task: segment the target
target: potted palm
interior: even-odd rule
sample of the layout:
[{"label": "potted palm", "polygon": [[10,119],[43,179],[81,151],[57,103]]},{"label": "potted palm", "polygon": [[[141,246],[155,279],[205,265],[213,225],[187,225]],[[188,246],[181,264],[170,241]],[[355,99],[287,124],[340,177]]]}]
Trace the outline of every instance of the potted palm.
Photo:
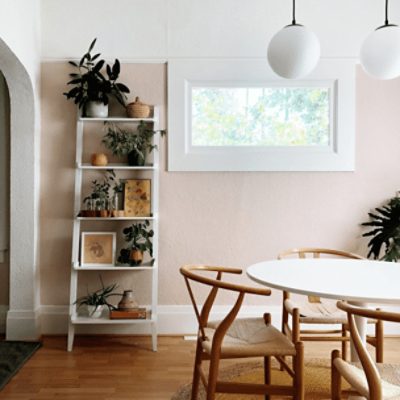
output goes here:
[{"label": "potted palm", "polygon": [[[371,238],[368,244],[369,250],[368,257],[373,256],[374,260],[380,258],[386,261],[392,261],[397,262],[400,258],[400,197],[396,196],[388,201],[387,204],[381,207],[377,207],[373,213],[369,213],[370,221],[362,224],[364,226],[372,227],[372,230],[363,234],[363,237],[371,237]],[[382,257],[381,253],[383,249],[384,253]]]},{"label": "potted palm", "polygon": [[143,255],[145,251],[149,252],[150,256],[153,257],[153,247],[151,239],[154,235],[154,231],[151,229],[149,229],[150,221],[146,221],[143,223],[138,223],[134,224],[129,227],[125,228],[123,231],[125,241],[128,243],[128,247],[121,249],[120,254],[118,258],[118,262],[124,264],[128,264],[132,266],[136,266],[141,264],[143,260]]},{"label": "potted palm", "polygon": [[164,130],[160,130],[156,131],[151,128],[150,124],[140,121],[136,131],[137,132],[122,128],[115,124],[107,123],[107,130],[102,141],[105,146],[116,156],[120,157],[127,156],[128,164],[132,166],[141,166],[145,165],[147,153],[148,154],[158,147],[153,144],[153,138],[158,132],[162,136],[167,132]]},{"label": "potted palm", "polygon": [[99,53],[92,55],[92,51],[96,42],[95,38],[90,45],[88,51],[84,54],[79,63],[72,61],[68,62],[79,71],[70,74],[71,80],[66,84],[75,86],[64,94],[68,99],[73,99],[75,104],[77,104],[79,108],[83,110],[83,115],[89,117],[99,117],[103,118],[108,116],[108,106],[110,97],[113,97],[125,108],[126,94],[130,92],[129,88],[124,84],[117,82],[120,72],[120,63],[117,58],[113,65],[106,64],[106,77],[101,71],[105,64],[105,60],[99,58],[101,54]]},{"label": "potted palm", "polygon": [[106,307],[110,310],[117,308],[108,302],[108,298],[112,296],[121,296],[121,293],[114,293],[114,291],[117,287],[117,284],[113,284],[105,287],[101,276],[99,276],[101,284],[101,288],[93,292],[90,293],[88,289],[86,295],[79,298],[73,303],[78,305],[78,309],[85,304],[87,308],[88,316],[92,318],[100,318],[103,312]]}]

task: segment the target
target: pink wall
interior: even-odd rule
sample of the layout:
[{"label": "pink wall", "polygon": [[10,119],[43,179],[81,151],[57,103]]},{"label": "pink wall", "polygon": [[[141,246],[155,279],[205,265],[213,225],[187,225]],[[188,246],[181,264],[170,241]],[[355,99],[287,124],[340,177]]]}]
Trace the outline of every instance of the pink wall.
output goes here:
[{"label": "pink wall", "polygon": [[[275,258],[280,250],[298,246],[316,246],[336,248],[366,254],[365,241],[360,238],[361,230],[359,224],[365,220],[368,211],[393,195],[398,188],[398,177],[400,173],[400,114],[397,109],[400,102],[400,80],[385,82],[370,79],[358,68],[357,82],[356,172],[349,173],[170,173],[165,170],[166,140],[161,145],[162,168],[160,186],[160,304],[189,304],[186,290],[178,273],[179,266],[185,263],[209,263],[244,267],[260,260]],[[75,143],[75,108],[62,97],[69,69],[66,63],[42,63],[42,139],[41,184],[41,241],[40,246],[41,300],[44,305],[68,305],[69,277],[72,223]],[[133,88],[134,95],[140,95],[144,101],[163,106],[162,125],[165,126],[166,84],[166,70],[164,65],[150,64],[124,64],[122,81]],[[113,273],[106,276],[106,280],[119,281],[122,287],[132,287],[137,290],[139,299],[143,303],[149,300],[144,284],[148,284],[145,274],[126,275]],[[97,286],[97,276],[87,274],[83,280]]]}]

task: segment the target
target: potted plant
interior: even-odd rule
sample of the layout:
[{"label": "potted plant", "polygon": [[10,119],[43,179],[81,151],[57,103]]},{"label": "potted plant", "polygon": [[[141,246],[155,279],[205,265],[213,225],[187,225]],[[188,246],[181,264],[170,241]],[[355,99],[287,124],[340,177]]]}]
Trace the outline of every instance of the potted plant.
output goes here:
[{"label": "potted plant", "polygon": [[94,217],[110,217],[110,205],[109,192],[111,185],[110,181],[115,179],[115,174],[113,170],[107,170],[104,178],[101,182],[96,180],[92,181],[92,192],[89,196],[85,197],[83,201],[85,205],[86,209],[83,213],[81,210],[81,216]]},{"label": "potted plant", "polygon": [[129,227],[125,228],[123,231],[125,241],[128,243],[128,247],[121,249],[120,254],[117,261],[123,264],[128,264],[132,266],[140,265],[143,260],[143,253],[148,251],[151,257],[153,256],[153,247],[151,239],[154,235],[154,231],[151,229],[149,229],[150,221],[146,221],[143,223],[138,223],[134,224]]},{"label": "potted plant", "polygon": [[100,318],[106,306],[110,310],[115,309],[115,307],[108,302],[108,298],[112,296],[121,296],[121,293],[114,293],[114,291],[117,287],[117,284],[113,284],[105,287],[101,276],[99,276],[101,284],[101,288],[91,293],[87,288],[87,295],[81,297],[76,300],[73,304],[78,304],[79,309],[82,305],[86,305],[89,317],[94,318]]},{"label": "potted plant", "polygon": [[116,176],[113,170],[108,171],[110,172],[109,178],[112,183],[113,181],[113,185],[112,190],[113,190],[112,205],[112,216],[115,217],[124,217],[123,203],[124,181],[120,179],[116,178]]},{"label": "potted plant", "polygon": [[108,106],[110,97],[113,97],[125,108],[126,94],[130,92],[129,88],[124,84],[117,82],[120,72],[120,63],[117,58],[112,66],[106,65],[106,77],[101,71],[106,61],[100,58],[100,53],[93,55],[91,53],[95,45],[97,39],[94,39],[90,45],[88,51],[84,54],[79,63],[72,61],[68,61],[71,65],[78,69],[78,73],[71,73],[69,77],[73,78],[66,84],[75,86],[64,94],[68,99],[73,99],[80,109],[83,109],[83,115],[90,117],[99,117],[103,118],[108,116]]},{"label": "potted plant", "polygon": [[107,131],[102,141],[107,148],[115,155],[119,157],[127,156],[129,165],[136,166],[141,166],[145,165],[147,153],[148,154],[158,147],[153,144],[152,138],[158,133],[162,136],[167,132],[164,130],[160,130],[156,131],[151,128],[150,124],[140,121],[136,132],[131,131],[114,124],[107,124]]},{"label": "potted plant", "polygon": [[363,237],[371,237],[371,238],[368,244],[369,250],[368,257],[373,256],[374,260],[380,258],[382,249],[385,251],[381,259],[387,261],[392,261],[397,262],[400,258],[400,196],[395,197],[390,199],[386,205],[376,208],[374,213],[368,213],[371,221],[363,223],[362,225],[372,227],[372,230],[364,234]]}]

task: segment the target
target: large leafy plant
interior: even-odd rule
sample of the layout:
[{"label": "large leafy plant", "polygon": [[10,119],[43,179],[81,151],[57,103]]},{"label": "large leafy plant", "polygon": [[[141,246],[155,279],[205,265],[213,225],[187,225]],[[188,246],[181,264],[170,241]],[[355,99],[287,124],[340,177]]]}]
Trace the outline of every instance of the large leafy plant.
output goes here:
[{"label": "large leafy plant", "polygon": [[106,105],[109,103],[109,98],[114,96],[121,105],[125,106],[126,97],[125,93],[131,92],[128,87],[121,83],[117,82],[120,72],[120,63],[117,58],[112,66],[106,65],[106,77],[101,71],[105,63],[105,59],[99,59],[100,53],[93,55],[91,54],[97,39],[94,39],[90,45],[88,51],[84,54],[79,63],[72,61],[68,62],[79,71],[70,74],[71,80],[66,84],[75,86],[72,89],[64,94],[68,99],[74,99],[75,104],[82,108],[90,101],[99,101]]},{"label": "large leafy plant", "polygon": [[167,132],[164,130],[160,130],[156,131],[151,128],[149,124],[145,123],[144,121],[140,121],[136,131],[129,130],[112,123],[107,123],[107,129],[102,141],[105,146],[115,155],[120,157],[127,155],[132,152],[135,152],[140,158],[145,159],[146,154],[157,148],[157,146],[153,144],[152,139],[158,132],[163,135]]},{"label": "large leafy plant", "polygon": [[362,225],[371,227],[374,229],[362,235],[365,237],[371,237],[371,238],[368,244],[369,250],[368,257],[373,256],[374,260],[379,258],[383,249],[384,254],[380,259],[387,261],[396,261],[400,259],[400,197],[391,198],[386,205],[376,208],[374,212],[368,214],[371,220],[371,221],[363,223]]}]

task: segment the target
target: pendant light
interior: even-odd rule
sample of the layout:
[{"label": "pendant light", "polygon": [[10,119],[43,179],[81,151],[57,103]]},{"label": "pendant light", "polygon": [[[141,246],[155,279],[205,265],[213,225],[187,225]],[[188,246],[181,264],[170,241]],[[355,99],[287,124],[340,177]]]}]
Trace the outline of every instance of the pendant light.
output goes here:
[{"label": "pendant light", "polygon": [[297,24],[295,15],[296,7],[295,0],[292,0],[292,23],[286,26],[274,35],[268,46],[268,62],[275,73],[282,77],[290,79],[302,78],[310,73],[316,66],[320,57],[320,44],[316,35],[310,30],[302,25]]},{"label": "pendant light", "polygon": [[361,48],[360,55],[361,64],[367,73],[379,79],[391,79],[400,76],[400,28],[396,25],[389,23],[388,16],[388,0],[386,0],[385,9],[385,20],[384,24],[371,33],[365,40]]}]

